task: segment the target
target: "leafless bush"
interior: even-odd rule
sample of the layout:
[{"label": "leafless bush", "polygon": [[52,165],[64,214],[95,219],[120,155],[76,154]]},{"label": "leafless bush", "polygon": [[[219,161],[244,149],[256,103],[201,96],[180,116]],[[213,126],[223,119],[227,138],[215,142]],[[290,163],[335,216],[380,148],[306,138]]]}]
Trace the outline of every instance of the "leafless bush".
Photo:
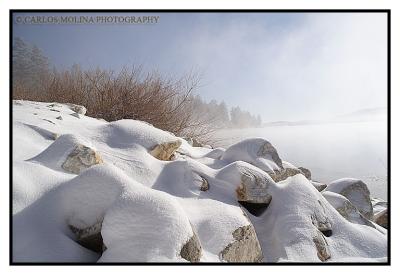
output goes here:
[{"label": "leafless bush", "polygon": [[84,105],[88,110],[87,115],[98,118],[102,118],[108,121],[113,121],[123,119],[133,119],[145,121],[159,128],[173,133],[180,136],[189,136],[205,142],[215,128],[213,124],[214,118],[209,114],[199,112],[196,108],[193,94],[199,85],[200,78],[195,74],[189,74],[179,79],[166,78],[155,72],[143,74],[141,67],[125,68],[118,72],[100,69],[84,70],[76,65],[68,70],[49,72],[41,84],[40,92],[20,83],[13,83],[13,99],[20,99],[51,102],[70,103]]}]

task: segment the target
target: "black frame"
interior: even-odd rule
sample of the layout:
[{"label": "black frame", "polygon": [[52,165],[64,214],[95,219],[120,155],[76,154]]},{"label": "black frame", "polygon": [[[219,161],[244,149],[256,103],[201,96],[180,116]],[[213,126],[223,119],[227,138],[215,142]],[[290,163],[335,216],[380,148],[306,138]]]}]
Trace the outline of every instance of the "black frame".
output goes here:
[{"label": "black frame", "polygon": [[[64,265],[83,266],[110,265],[214,265],[260,265],[262,266],[269,265],[347,265],[382,266],[391,265],[391,227],[390,223],[391,217],[391,208],[390,204],[391,200],[391,125],[391,9],[196,9],[144,9],[130,10],[112,9],[108,10],[94,9],[89,10],[81,9],[66,9],[62,10],[46,9],[9,9],[9,26],[10,30],[9,37],[9,68],[10,72],[9,93],[9,159],[10,163],[9,196],[9,238],[9,265],[27,266],[34,266],[41,265],[45,266]],[[129,13],[127,12],[138,13],[238,13],[385,13],[387,16],[387,109],[388,124],[387,133],[387,153],[388,171],[387,175],[388,183],[387,198],[388,220],[387,239],[388,243],[387,250],[387,262],[327,262],[323,263],[305,262],[263,263],[211,263],[207,262],[197,263],[193,263],[157,262],[153,263],[135,262],[131,263],[123,262],[97,263],[79,263],[57,262],[13,262],[13,250],[12,235],[13,231],[12,216],[12,196],[13,186],[12,182],[13,174],[13,169],[12,165],[13,161],[12,151],[13,145],[13,131],[12,124],[13,120],[12,99],[12,52],[13,30],[13,15],[19,13]]]}]

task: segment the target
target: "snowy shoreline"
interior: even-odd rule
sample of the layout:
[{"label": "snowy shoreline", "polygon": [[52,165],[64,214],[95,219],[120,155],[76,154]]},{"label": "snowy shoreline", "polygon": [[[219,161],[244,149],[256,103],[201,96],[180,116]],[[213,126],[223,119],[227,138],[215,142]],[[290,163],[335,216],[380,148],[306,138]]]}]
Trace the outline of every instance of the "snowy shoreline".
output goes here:
[{"label": "snowy shoreline", "polygon": [[258,262],[387,262],[387,230],[383,227],[387,221],[387,211],[385,201],[371,200],[368,188],[361,180],[343,178],[333,182],[315,182],[309,169],[297,167],[282,159],[272,144],[263,139],[245,139],[225,149],[221,148],[194,147],[185,140],[140,121],[128,120],[109,122],[85,116],[85,108],[75,105],[22,101],[13,101],[13,261],[20,262]]}]

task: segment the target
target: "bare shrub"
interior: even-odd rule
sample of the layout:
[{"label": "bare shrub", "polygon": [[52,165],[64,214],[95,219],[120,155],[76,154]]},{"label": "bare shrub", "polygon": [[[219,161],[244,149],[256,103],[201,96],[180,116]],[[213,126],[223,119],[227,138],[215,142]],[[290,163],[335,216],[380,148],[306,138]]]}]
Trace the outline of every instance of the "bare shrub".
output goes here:
[{"label": "bare shrub", "polygon": [[118,72],[100,69],[82,70],[77,64],[66,70],[49,72],[41,84],[41,92],[35,91],[29,86],[13,81],[13,99],[19,99],[52,102],[81,104],[87,108],[87,115],[98,118],[102,118],[108,121],[113,121],[123,119],[133,119],[145,121],[159,128],[173,133],[180,136],[189,136],[206,143],[209,134],[217,127],[213,127],[214,118],[210,114],[202,113],[197,109],[193,94],[199,85],[200,78],[195,74],[191,73],[179,79],[166,78],[155,72],[143,74],[141,67],[125,68]]}]

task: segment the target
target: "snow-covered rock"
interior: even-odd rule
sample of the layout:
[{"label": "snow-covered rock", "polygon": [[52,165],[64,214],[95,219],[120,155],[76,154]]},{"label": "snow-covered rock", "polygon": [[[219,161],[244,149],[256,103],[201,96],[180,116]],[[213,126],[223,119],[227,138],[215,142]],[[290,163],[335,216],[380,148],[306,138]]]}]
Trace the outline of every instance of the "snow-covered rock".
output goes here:
[{"label": "snow-covered rock", "polygon": [[266,173],[260,169],[245,162],[241,161],[237,161],[228,165],[222,169],[217,173],[216,178],[226,181],[232,184],[236,192],[237,200],[242,201],[256,203],[269,203],[272,197],[268,191],[269,186],[274,183],[271,177]]},{"label": "snow-covered rock", "polygon": [[[285,173],[285,169],[300,170],[289,162],[281,161],[273,145],[262,139],[248,139],[226,149],[220,148],[192,147],[187,141],[140,121],[130,120],[108,122],[79,114],[80,120],[70,115],[73,110],[66,104],[19,101],[13,103],[13,240],[13,262],[243,262],[283,262],[387,261],[387,235],[385,229],[374,223],[375,228],[358,223],[350,210],[348,220],[338,212],[327,192],[320,193],[302,173],[290,175],[277,184],[269,174]],[[85,166],[78,175],[64,170],[63,165],[71,154],[83,164],[93,163],[93,153],[101,155],[103,163],[99,165]],[[160,144],[176,143],[174,152],[163,158],[171,161],[160,161],[149,153]],[[355,207],[363,193],[353,190],[347,198]],[[383,203],[373,201],[375,215],[386,209]],[[60,135],[55,141],[52,133]],[[73,153],[77,147],[81,148],[77,154]],[[259,206],[261,211],[252,211]]]},{"label": "snow-covered rock", "polygon": [[281,169],[283,168],[282,161],[279,156],[275,148],[267,140],[260,138],[254,138],[241,141],[229,147],[223,154],[222,159],[223,160],[231,162],[238,161],[244,161],[254,165],[263,170],[267,172]]},{"label": "snow-covered rock", "polygon": [[[261,217],[249,216],[257,231],[264,257],[264,261],[270,262],[283,261],[307,262],[334,261],[341,261],[341,259],[360,255],[381,261],[381,257],[385,257],[387,250],[386,235],[371,227],[352,223],[348,221],[338,213],[322,195],[310,183],[302,174],[298,174],[268,188],[272,198],[267,210]],[[326,232],[320,231],[330,228],[331,232]]]},{"label": "snow-covered rock", "polygon": [[360,212],[363,215],[370,220],[373,218],[373,210],[370,196],[370,192],[366,184],[360,180],[356,179],[349,178],[341,179],[331,182],[324,191],[328,191],[340,194],[348,199]]},{"label": "snow-covered rock", "polygon": [[339,194],[328,191],[325,191],[321,193],[327,201],[345,218],[350,222],[365,225],[371,226],[371,227],[375,228],[375,226],[359,212],[357,208],[346,198],[343,196]]}]

